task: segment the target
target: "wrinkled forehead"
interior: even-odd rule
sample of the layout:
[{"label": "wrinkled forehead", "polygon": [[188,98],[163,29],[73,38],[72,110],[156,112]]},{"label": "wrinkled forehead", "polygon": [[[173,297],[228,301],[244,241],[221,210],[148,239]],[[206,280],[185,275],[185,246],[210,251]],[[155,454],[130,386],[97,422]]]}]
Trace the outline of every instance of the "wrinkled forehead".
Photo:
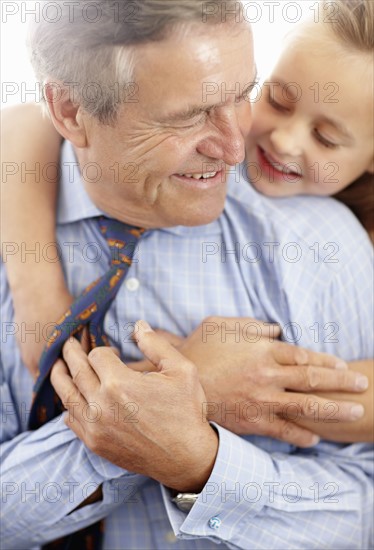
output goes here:
[{"label": "wrinkled forehead", "polygon": [[[151,65],[154,73],[156,68],[160,77],[174,73],[174,77],[180,79],[179,84],[182,88],[186,78],[197,78],[212,77],[224,74],[235,81],[241,78],[243,69],[249,71],[253,77],[254,62],[253,39],[251,26],[245,22],[214,25],[205,26],[200,22],[178,24],[171,28],[168,36],[157,42],[140,45],[135,48],[135,77],[146,77]],[[196,72],[190,75],[191,70]],[[157,78],[157,74],[152,75]]]},{"label": "wrinkled forehead", "polygon": [[186,21],[170,24],[167,28],[167,32],[161,40],[156,41],[149,43],[140,44],[135,48],[141,52],[142,47],[152,45],[156,47],[159,45],[175,49],[182,55],[187,47],[189,41],[194,41],[195,45],[198,43],[213,43],[215,38],[219,37],[227,42],[227,49],[229,50],[232,42],[236,44],[244,34],[253,44],[253,36],[251,24],[244,20],[239,20],[231,19],[226,21],[213,24],[204,23],[203,21]]},{"label": "wrinkled forehead", "polygon": [[144,45],[137,49],[134,78],[138,85],[140,107],[147,105],[147,109],[158,113],[161,117],[171,112],[190,113],[199,108],[224,104],[240,97],[253,82],[256,76],[256,69],[254,61],[252,35],[250,29],[247,25],[238,26],[226,25],[208,28],[204,34],[201,33],[198,25],[192,25],[182,31],[180,29],[166,39],[157,43]]}]

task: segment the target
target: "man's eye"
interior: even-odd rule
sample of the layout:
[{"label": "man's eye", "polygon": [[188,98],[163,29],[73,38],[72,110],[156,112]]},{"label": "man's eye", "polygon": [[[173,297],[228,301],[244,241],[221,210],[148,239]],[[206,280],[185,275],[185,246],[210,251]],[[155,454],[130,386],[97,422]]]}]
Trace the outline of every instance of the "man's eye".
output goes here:
[{"label": "man's eye", "polygon": [[204,124],[207,118],[207,115],[205,114],[201,116],[192,124],[191,123],[191,127],[196,127],[201,125]]},{"label": "man's eye", "polygon": [[250,102],[251,100],[251,96],[254,91],[258,86],[260,81],[257,77],[256,79],[243,93],[236,101],[236,103],[242,103],[243,101]]},{"label": "man's eye", "polygon": [[332,149],[335,149],[339,147],[336,143],[334,143],[327,139],[316,129],[314,130],[314,134],[316,138],[324,147]]},{"label": "man's eye", "polygon": [[202,113],[202,114],[195,117],[186,123],[186,125],[182,128],[188,129],[197,127],[203,125],[206,121],[208,114],[206,113]]}]

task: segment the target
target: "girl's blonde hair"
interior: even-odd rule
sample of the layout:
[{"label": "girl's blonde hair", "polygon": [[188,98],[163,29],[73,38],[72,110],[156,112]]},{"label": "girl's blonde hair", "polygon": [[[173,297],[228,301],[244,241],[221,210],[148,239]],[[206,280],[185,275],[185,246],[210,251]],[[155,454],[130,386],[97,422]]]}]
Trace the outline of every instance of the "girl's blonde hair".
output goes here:
[{"label": "girl's blonde hair", "polygon": [[[372,56],[374,49],[374,0],[334,0],[335,15],[331,20],[331,29],[336,37],[350,52],[354,51],[366,53]],[[374,175],[367,172],[345,189],[336,194],[335,198],[342,202],[351,209],[369,234],[370,237],[374,243]],[[323,0],[324,5],[331,4],[328,0]]]}]

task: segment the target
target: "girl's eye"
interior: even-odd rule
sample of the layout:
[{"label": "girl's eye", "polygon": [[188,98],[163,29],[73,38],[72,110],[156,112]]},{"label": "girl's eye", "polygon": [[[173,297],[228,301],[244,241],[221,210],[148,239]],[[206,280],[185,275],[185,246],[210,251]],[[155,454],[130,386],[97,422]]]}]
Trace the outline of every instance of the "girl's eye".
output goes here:
[{"label": "girl's eye", "polygon": [[286,107],[275,101],[274,97],[269,93],[268,100],[269,104],[275,109],[281,112],[289,112],[289,109]]},{"label": "girl's eye", "polygon": [[319,131],[315,129],[314,133],[316,138],[323,146],[327,148],[334,149],[338,148],[338,146],[337,144],[330,141],[321,135]]}]

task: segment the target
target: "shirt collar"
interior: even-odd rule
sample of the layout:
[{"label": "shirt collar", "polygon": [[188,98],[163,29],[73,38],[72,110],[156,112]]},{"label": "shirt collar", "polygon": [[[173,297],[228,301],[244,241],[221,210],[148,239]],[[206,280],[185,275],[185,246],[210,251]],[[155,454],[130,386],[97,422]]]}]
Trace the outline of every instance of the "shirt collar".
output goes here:
[{"label": "shirt collar", "polygon": [[60,185],[57,213],[57,220],[59,224],[67,224],[99,216],[104,214],[101,210],[97,208],[90,198],[85,189],[82,181],[79,164],[74,151],[73,145],[68,141],[64,141],[61,148],[60,163],[61,170]]}]

